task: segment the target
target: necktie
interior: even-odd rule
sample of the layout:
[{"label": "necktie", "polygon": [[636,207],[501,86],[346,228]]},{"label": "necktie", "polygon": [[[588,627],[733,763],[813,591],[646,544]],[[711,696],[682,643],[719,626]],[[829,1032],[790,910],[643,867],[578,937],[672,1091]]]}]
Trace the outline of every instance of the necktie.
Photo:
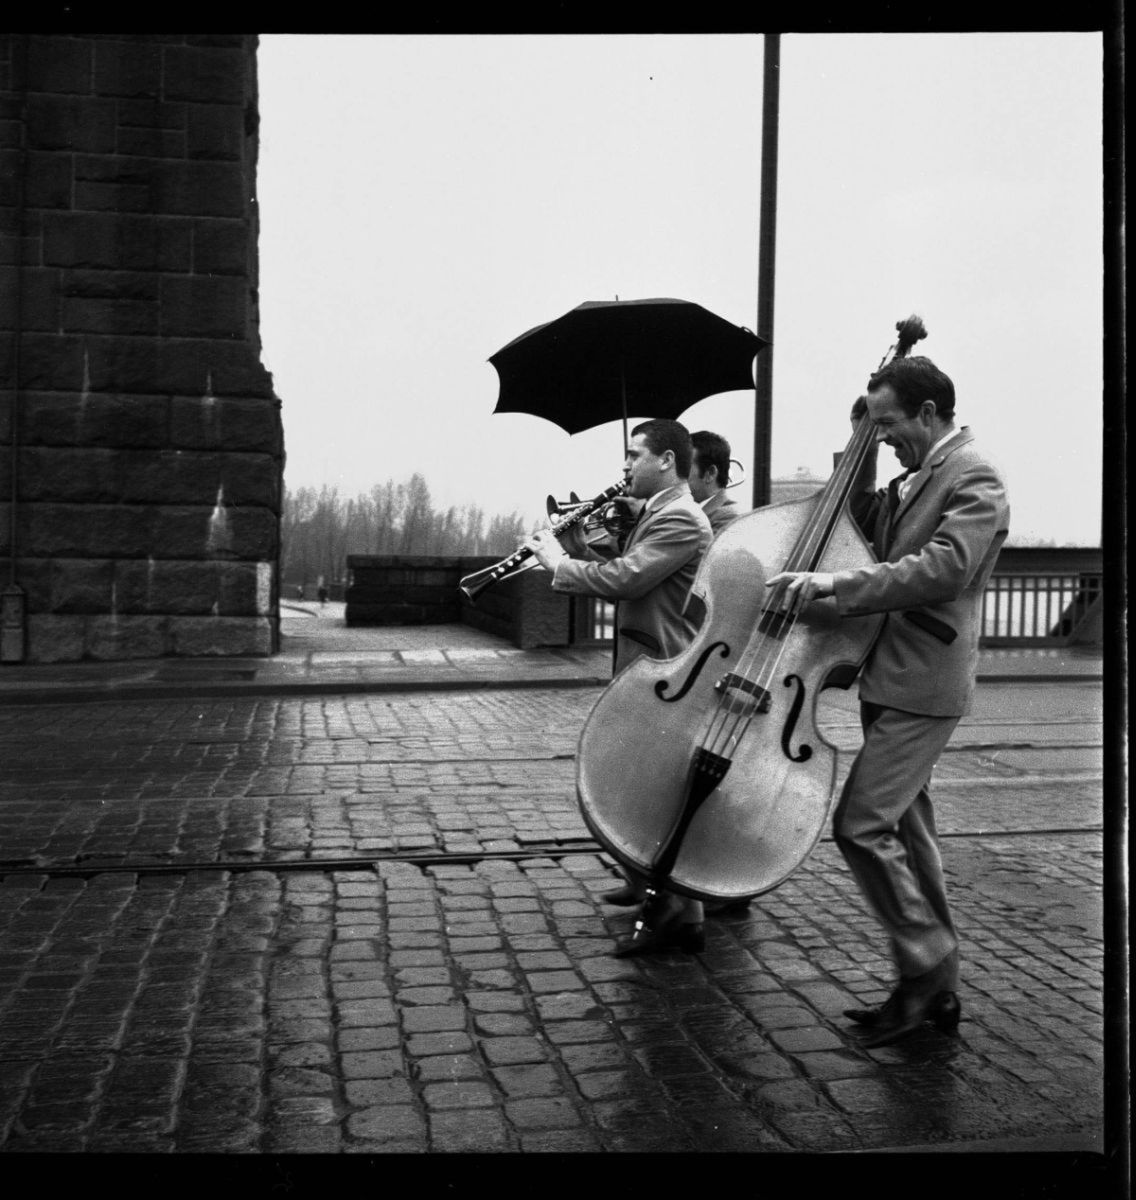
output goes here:
[{"label": "necktie", "polygon": [[913,473],[912,469],[904,472],[889,483],[889,511],[892,516],[905,497],[910,485],[910,477]]},{"label": "necktie", "polygon": [[905,485],[912,471],[906,471],[902,475],[891,480],[888,486],[887,509],[887,522],[882,543],[882,557],[886,557],[894,538],[894,526],[896,513],[906,490]]}]

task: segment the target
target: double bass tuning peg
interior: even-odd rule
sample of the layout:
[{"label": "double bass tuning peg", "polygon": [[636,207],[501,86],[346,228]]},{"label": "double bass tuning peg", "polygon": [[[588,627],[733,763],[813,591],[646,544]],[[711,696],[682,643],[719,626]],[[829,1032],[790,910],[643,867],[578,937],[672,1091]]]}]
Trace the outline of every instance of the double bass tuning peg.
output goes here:
[{"label": "double bass tuning peg", "polygon": [[907,356],[912,347],[919,341],[927,337],[927,331],[922,318],[914,313],[896,323],[897,340],[887,351],[876,369],[878,371],[894,358],[902,358]]}]

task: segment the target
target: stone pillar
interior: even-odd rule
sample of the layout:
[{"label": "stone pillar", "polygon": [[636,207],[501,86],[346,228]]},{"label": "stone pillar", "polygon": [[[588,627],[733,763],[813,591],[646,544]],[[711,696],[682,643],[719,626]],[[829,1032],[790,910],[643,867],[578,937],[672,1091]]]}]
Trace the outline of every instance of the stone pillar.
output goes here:
[{"label": "stone pillar", "polygon": [[6,35],[0,38],[0,583],[22,587],[27,603],[27,659],[40,662],[201,654],[264,655],[278,649],[278,567],[283,451],[280,405],[259,355],[256,172],[257,147],[256,37],[241,35]]}]

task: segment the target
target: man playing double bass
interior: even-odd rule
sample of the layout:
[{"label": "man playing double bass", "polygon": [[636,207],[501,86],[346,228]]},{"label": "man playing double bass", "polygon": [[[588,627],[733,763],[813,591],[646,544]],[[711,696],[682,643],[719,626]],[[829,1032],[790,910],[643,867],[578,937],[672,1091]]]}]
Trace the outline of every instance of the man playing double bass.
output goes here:
[{"label": "man playing double bass", "polygon": [[[551,529],[539,532],[526,543],[541,563],[553,573],[552,587],[558,591],[599,597],[617,602],[616,673],[640,655],[669,659],[687,646],[697,629],[697,621],[685,611],[689,588],[712,537],[710,522],[687,486],[692,462],[692,443],[686,428],[675,420],[655,419],[633,427],[623,469],[629,484],[629,497],[643,502],[637,521],[619,554],[607,559],[569,557]],[[637,927],[637,934],[616,953],[625,956],[672,948],[696,952],[703,947],[701,902],[669,893],[650,931]],[[643,901],[643,882],[632,877],[627,886],[605,895],[606,902],[628,907]],[[582,542],[565,539],[574,554],[591,554]]]},{"label": "man playing double bass", "polygon": [[[842,616],[886,613],[883,627],[861,670],[860,695],[864,743],[850,770],[834,815],[834,836],[866,900],[889,936],[900,980],[880,1009],[847,1009],[845,1015],[868,1029],[867,1046],[887,1045],[930,1020],[946,1032],[958,1024],[958,940],[948,906],[929,788],[931,773],[962,715],[969,711],[975,687],[983,591],[1008,530],[1009,507],[1000,473],[978,449],[968,428],[955,426],[953,382],[924,357],[894,358],[874,374],[851,416],[872,421],[877,433],[849,502],[853,517],[874,545],[878,563],[833,573],[783,572],[767,580],[786,609],[832,595]],[[905,473],[883,490],[875,491],[875,453],[880,440],[893,449]]]}]

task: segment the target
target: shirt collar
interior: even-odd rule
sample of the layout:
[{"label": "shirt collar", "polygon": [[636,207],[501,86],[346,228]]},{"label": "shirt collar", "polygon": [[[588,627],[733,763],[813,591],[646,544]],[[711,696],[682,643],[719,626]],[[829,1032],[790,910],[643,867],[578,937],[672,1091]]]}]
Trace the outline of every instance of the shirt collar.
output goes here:
[{"label": "shirt collar", "polygon": [[665,505],[685,493],[689,493],[689,487],[685,480],[654,494],[644,503],[643,513],[654,512]]},{"label": "shirt collar", "polygon": [[700,503],[704,510],[708,510],[713,506],[719,503],[725,503],[727,498],[723,489],[712,494]]},{"label": "shirt collar", "polygon": [[912,485],[914,475],[928,467],[937,451],[960,431],[957,427],[952,429],[932,445],[924,457],[918,468],[909,469],[896,479],[897,490],[900,501],[905,500]]},{"label": "shirt collar", "polygon": [[924,457],[919,468],[920,470],[926,467],[930,462],[935,453],[948,441],[958,433],[959,429],[957,427],[951,429],[937,441],[932,446]]}]

